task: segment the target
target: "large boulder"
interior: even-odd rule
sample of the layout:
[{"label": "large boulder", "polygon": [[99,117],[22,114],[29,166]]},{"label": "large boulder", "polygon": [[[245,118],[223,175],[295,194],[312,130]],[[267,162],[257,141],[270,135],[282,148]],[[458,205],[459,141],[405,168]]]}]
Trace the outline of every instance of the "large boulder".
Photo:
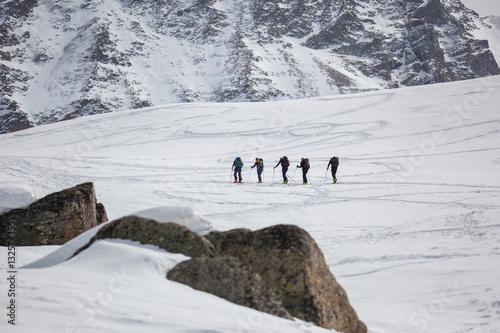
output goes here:
[{"label": "large boulder", "polygon": [[9,244],[20,246],[60,245],[107,220],[106,212],[103,205],[97,203],[93,182],[88,182],[62,191],[50,194],[25,208],[12,210],[0,215],[0,246],[5,246]]},{"label": "large boulder", "polygon": [[185,227],[171,222],[161,223],[154,220],[133,215],[116,220],[102,227],[88,243],[74,254],[75,255],[86,249],[99,239],[126,239],[142,243],[155,245],[169,252],[184,254],[193,258],[179,264],[166,274],[168,279],[189,285],[195,289],[211,293],[234,303],[289,319],[296,317],[323,327],[346,333],[366,333],[367,329],[350,304],[345,291],[337,282],[326,263],[323,254],[315,242],[306,231],[296,226],[280,225],[253,232],[246,229],[238,229],[225,232],[213,232],[204,237]]},{"label": "large boulder", "polygon": [[260,275],[270,289],[279,296],[288,312],[295,317],[328,329],[334,329],[340,332],[349,333],[366,333],[367,329],[364,323],[360,321],[355,311],[350,304],[346,292],[337,282],[326,263],[323,254],[315,242],[306,231],[296,226],[286,225],[279,225],[253,232],[246,229],[238,229],[226,232],[213,232],[206,236],[215,246],[219,254],[232,256],[249,266],[251,270]]},{"label": "large boulder", "polygon": [[181,253],[191,257],[210,256],[215,256],[214,246],[206,239],[188,228],[172,222],[162,223],[153,220],[133,215],[127,216],[111,222],[100,229],[87,245],[77,251],[75,255],[86,249],[95,241],[101,239],[126,239],[139,242],[143,244],[150,244],[155,245],[164,250],[175,253]]},{"label": "large boulder", "polygon": [[251,270],[237,259],[229,256],[219,256],[214,258],[206,257],[194,258],[179,264],[167,274],[167,278],[190,286],[197,290],[205,291],[234,303],[285,318],[290,319],[294,319],[286,310],[282,302],[277,295],[270,291],[260,276]]}]

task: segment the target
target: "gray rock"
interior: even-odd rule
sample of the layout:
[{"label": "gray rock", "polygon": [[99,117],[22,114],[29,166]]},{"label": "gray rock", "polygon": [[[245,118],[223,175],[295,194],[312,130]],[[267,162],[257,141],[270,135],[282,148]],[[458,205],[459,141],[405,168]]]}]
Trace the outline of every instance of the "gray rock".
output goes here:
[{"label": "gray rock", "polygon": [[105,207],[102,203],[97,203],[96,206],[96,217],[97,223],[98,225],[109,220],[108,219],[107,213]]},{"label": "gray rock", "polygon": [[251,270],[237,259],[229,256],[219,256],[214,258],[205,257],[201,258],[196,258],[180,263],[172,270],[167,275],[168,279],[188,285],[195,289],[213,294],[234,303],[285,318],[290,319],[294,319],[286,310],[282,302],[277,295],[270,291],[260,276]]},{"label": "gray rock", "polygon": [[[106,212],[102,204],[98,206],[93,184],[89,182],[59,192],[53,193],[35,202],[25,209],[15,209],[0,215],[0,246],[11,244],[18,246],[60,245],[107,220]],[[8,235],[7,231],[15,231],[14,238],[12,233]]]},{"label": "gray rock", "polygon": [[167,251],[175,253],[181,253],[191,257],[210,256],[215,256],[215,251],[213,245],[207,240],[195,232],[186,227],[171,222],[167,223],[160,223],[154,220],[140,217],[132,215],[118,219],[102,227],[87,245],[77,251],[75,255],[88,248],[95,241],[99,239],[126,239],[139,242],[143,244],[148,244],[155,245]]},{"label": "gray rock", "polygon": [[271,292],[260,276],[251,270],[236,258],[227,256],[217,256],[213,244],[203,237],[186,227],[171,222],[167,223],[160,223],[154,220],[136,216],[128,216],[112,222],[102,227],[92,239],[86,245],[75,252],[74,256],[87,249],[96,241],[100,239],[127,239],[157,246],[170,252],[183,254],[193,257],[192,259],[181,263],[168,273],[168,279],[188,285],[195,289],[211,293],[234,303],[252,308],[278,316],[290,319],[294,318],[285,310],[282,302],[276,294]]},{"label": "gray rock", "polygon": [[215,246],[218,253],[235,257],[259,274],[271,290],[279,296],[288,312],[293,316],[325,328],[347,333],[366,333],[367,329],[350,304],[346,292],[337,282],[326,263],[323,254],[315,242],[305,230],[295,226],[279,225],[253,232],[245,229],[239,229],[226,232],[213,232],[206,236]]},{"label": "gray rock", "polygon": [[160,223],[154,220],[135,216],[127,216],[103,226],[87,245],[78,250],[75,255],[91,246],[96,240],[114,238],[138,241],[143,244],[152,244],[171,252],[184,254],[194,258],[178,265],[166,275],[168,279],[189,285],[195,289],[211,293],[234,303],[289,319],[296,317],[323,327],[347,333],[366,333],[367,329],[350,304],[345,291],[337,282],[325,262],[322,252],[307,232],[295,226],[280,225],[253,232],[246,229],[238,229],[225,232],[212,232],[205,238],[185,227],[174,223]]}]

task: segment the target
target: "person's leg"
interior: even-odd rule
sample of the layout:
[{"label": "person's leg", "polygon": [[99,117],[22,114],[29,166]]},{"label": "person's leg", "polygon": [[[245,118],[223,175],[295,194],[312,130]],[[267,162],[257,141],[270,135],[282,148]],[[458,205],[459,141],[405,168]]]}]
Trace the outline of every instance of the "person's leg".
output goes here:
[{"label": "person's leg", "polygon": [[262,177],[261,177],[263,170],[264,169],[257,169],[258,178],[259,182],[262,182]]},{"label": "person's leg", "polygon": [[286,166],[282,167],[283,181],[285,184],[288,180],[286,175],[288,168],[289,167],[284,167]]},{"label": "person's leg", "polygon": [[239,181],[242,181],[242,168],[239,168],[238,173]]},{"label": "person's leg", "polygon": [[303,168],[302,170],[303,174],[303,183],[307,183],[307,178],[306,173],[307,175],[307,169]]},{"label": "person's leg", "polygon": [[336,180],[336,176],[337,168],[339,167],[335,166],[332,166],[332,176],[334,183]]}]

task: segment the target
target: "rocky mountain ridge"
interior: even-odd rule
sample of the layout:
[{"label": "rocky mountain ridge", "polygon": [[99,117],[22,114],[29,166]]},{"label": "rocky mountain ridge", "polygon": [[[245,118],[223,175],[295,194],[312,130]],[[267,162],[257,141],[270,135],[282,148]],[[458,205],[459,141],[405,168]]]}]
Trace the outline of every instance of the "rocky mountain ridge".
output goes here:
[{"label": "rocky mountain ridge", "polygon": [[170,103],[205,101],[221,102],[262,101],[300,98],[461,80],[500,74],[490,43],[497,45],[500,41],[481,39],[485,31],[498,28],[487,23],[457,0],[410,0],[388,3],[377,0],[360,1],[266,0],[245,1],[241,0],[142,0],[20,0],[0,3],[0,134],[81,116]]}]

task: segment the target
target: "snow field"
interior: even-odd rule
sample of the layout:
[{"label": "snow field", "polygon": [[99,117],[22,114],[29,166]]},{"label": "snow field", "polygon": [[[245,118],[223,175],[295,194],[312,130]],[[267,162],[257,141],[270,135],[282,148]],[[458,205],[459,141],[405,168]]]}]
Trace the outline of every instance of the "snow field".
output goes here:
[{"label": "snow field", "polygon": [[[498,113],[500,76],[484,79],[386,91],[270,103],[212,104],[208,103],[178,104],[88,117],[4,135],[0,139],[1,189],[19,185],[38,197],[87,181],[94,181],[99,202],[103,202],[111,219],[150,209],[153,214],[167,215],[161,206],[199,227],[225,230],[242,227],[254,230],[280,223],[295,224],[307,230],[318,243],[333,274],[349,294],[350,301],[371,332],[500,332],[499,237],[500,150]],[[76,244],[45,248],[18,248],[19,262],[34,265],[19,270],[19,331],[68,331],[68,321],[84,332],[134,331],[140,330],[178,332],[319,332],[324,330],[296,321],[286,321],[246,309],[166,280],[165,272],[183,257],[128,242],[102,241],[66,263],[62,254]],[[284,154],[291,160],[290,177],[302,156],[311,160],[310,185],[281,184],[281,168],[271,169]],[[232,184],[231,164],[237,155],[244,159],[243,184]],[[106,287],[123,272],[135,280],[116,295]],[[333,154],[340,157],[338,184],[332,184],[329,171],[325,182],[326,165]],[[257,156],[265,160],[264,184],[258,184],[255,169],[249,169]],[[301,170],[296,171],[294,180],[301,184]],[[5,253],[1,251],[0,266],[6,264]],[[48,312],[56,314],[47,322]]]}]

